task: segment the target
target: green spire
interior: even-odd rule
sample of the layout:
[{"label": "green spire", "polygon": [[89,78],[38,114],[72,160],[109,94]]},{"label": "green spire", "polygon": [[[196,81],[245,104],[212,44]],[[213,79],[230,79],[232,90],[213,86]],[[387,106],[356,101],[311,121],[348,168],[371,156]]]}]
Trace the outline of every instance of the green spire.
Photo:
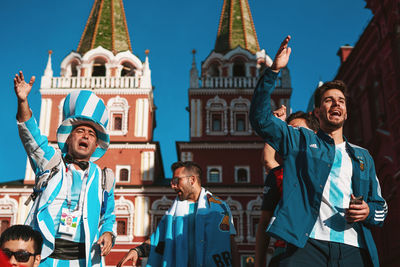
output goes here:
[{"label": "green spire", "polygon": [[130,50],[132,51],[123,4],[121,0],[95,0],[79,44],[77,51],[82,54],[83,54],[92,49],[100,46],[116,53],[123,51]]},{"label": "green spire", "polygon": [[226,53],[238,46],[248,50],[254,54],[260,49],[251,13],[248,2],[248,0],[224,0],[218,31],[217,38],[215,45],[215,52]]}]

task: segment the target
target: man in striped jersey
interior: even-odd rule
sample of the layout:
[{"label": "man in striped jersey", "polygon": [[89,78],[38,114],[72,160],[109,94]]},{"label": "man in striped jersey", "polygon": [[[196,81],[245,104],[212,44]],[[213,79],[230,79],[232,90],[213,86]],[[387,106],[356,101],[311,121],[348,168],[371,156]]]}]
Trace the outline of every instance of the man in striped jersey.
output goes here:
[{"label": "man in striped jersey", "polygon": [[347,142],[343,134],[343,125],[347,117],[346,98],[345,94],[346,86],[340,81],[329,82],[318,88],[315,94],[315,113],[320,123],[320,129],[316,134],[304,128],[292,128],[272,115],[270,103],[273,90],[280,70],[287,65],[291,51],[288,45],[291,36],[287,36],[278,51],[271,68],[267,68],[258,83],[254,93],[250,110],[250,120],[253,127],[258,134],[281,155],[284,160],[283,194],[267,230],[269,234],[287,241],[288,247],[280,261],[279,266],[315,266],[379,266],[378,254],[370,230],[371,226],[381,226],[387,214],[387,205],[382,196],[372,157],[366,150]]},{"label": "man in striped jersey", "polygon": [[[25,83],[22,71],[14,77],[14,87],[18,102],[18,109],[17,116],[19,133],[33,169],[36,175],[36,182],[35,189],[37,194],[33,194],[34,203],[25,223],[42,233],[43,238],[42,259],[41,266],[101,266],[105,260],[102,256],[107,255],[112,248],[115,238],[114,191],[114,180],[105,180],[105,174],[93,161],[99,159],[105,152],[109,145],[109,136],[106,130],[108,119],[108,113],[103,101],[90,91],[76,90],[65,97],[63,111],[63,121],[57,131],[57,140],[60,151],[49,145],[46,137],[41,134],[28,103],[28,97],[35,79],[33,76],[29,83]],[[104,183],[112,183],[105,187]]]}]

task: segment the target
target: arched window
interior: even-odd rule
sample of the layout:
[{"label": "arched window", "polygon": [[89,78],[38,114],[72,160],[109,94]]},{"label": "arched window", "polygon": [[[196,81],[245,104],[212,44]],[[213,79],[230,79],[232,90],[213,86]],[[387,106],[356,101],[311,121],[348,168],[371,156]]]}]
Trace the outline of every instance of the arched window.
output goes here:
[{"label": "arched window", "polygon": [[220,132],[222,129],[222,113],[213,113],[212,116],[212,131],[216,132]]},{"label": "arched window", "polygon": [[131,166],[129,165],[116,165],[116,181],[119,182],[129,182],[130,180],[130,174]]},{"label": "arched window", "polygon": [[249,175],[250,171],[249,166],[235,166],[235,181],[239,183],[246,183],[250,182]]},{"label": "arched window", "polygon": [[250,135],[252,132],[250,128],[250,126],[248,118],[248,114],[250,105],[250,101],[247,99],[240,97],[232,100],[230,106],[231,111],[230,114],[231,123],[230,126],[230,131],[232,135]]},{"label": "arched window", "polygon": [[206,129],[206,133],[210,135],[226,135],[228,131],[227,128],[227,105],[225,100],[220,98],[217,96],[212,99],[208,100],[206,107],[207,114],[206,121],[207,119]]},{"label": "arched window", "polygon": [[230,208],[233,219],[234,225],[237,233],[235,237],[235,241],[238,242],[242,242],[244,239],[244,227],[243,216],[245,211],[244,210],[241,203],[239,201],[235,200],[233,200],[230,195],[225,201],[229,206]]},{"label": "arched window", "polygon": [[115,98],[111,98],[107,103],[108,111],[109,109],[109,114],[110,122],[108,126],[109,134],[112,135],[125,135],[128,131],[128,114],[129,108],[128,101],[124,98],[117,96]]},{"label": "arched window", "polygon": [[7,193],[3,198],[0,199],[0,232],[2,232],[10,226],[16,224],[17,220],[18,206],[18,202],[14,199],[12,197],[11,199]]},{"label": "arched window", "polygon": [[233,65],[233,69],[232,71],[233,77],[244,77],[246,76],[245,65],[243,61],[238,59],[234,61]]},{"label": "arched window", "polygon": [[4,219],[0,219],[0,224],[1,222],[0,229],[0,234],[10,226],[10,218],[2,218]]},{"label": "arched window", "polygon": [[122,65],[121,73],[121,77],[128,76],[135,76],[135,70],[136,70],[133,64],[129,62],[123,62]]},{"label": "arched window", "polygon": [[114,125],[113,130],[118,131],[118,130],[122,130],[122,114],[113,114],[113,115],[114,122],[113,127]]},{"label": "arched window", "polygon": [[125,199],[122,195],[120,198],[115,200],[115,208],[114,210],[116,218],[117,226],[117,235],[116,242],[132,242],[134,237],[133,235],[134,217],[135,209],[134,205],[131,200]]},{"label": "arched window", "polygon": [[212,63],[209,68],[208,71],[209,76],[212,77],[219,77],[220,75],[219,64],[217,63]]},{"label": "arched window", "polygon": [[246,169],[241,168],[241,169],[238,170],[237,173],[238,182],[247,182],[248,178],[248,174]]},{"label": "arched window", "polygon": [[106,65],[105,67],[106,62],[107,61],[102,58],[96,58],[93,63],[92,77],[102,77],[106,76]]},{"label": "arched window", "polygon": [[235,129],[236,132],[242,132],[246,130],[246,124],[245,126],[246,120],[246,114],[236,114],[235,119],[236,120]]},{"label": "arched window", "polygon": [[211,169],[210,172],[209,176],[210,180],[210,182],[218,182],[220,179],[220,171],[217,169]]},{"label": "arched window", "polygon": [[208,166],[207,169],[207,181],[210,183],[218,183],[222,182],[222,167],[220,166]]},{"label": "arched window", "polygon": [[250,242],[255,242],[256,238],[256,230],[260,219],[261,211],[262,200],[260,196],[258,196],[257,199],[249,201],[247,205],[247,212],[246,210],[247,218],[247,237],[246,239]]},{"label": "arched window", "polygon": [[121,169],[120,170],[120,179],[118,180],[123,181],[128,181],[129,179],[129,170],[125,168]]},{"label": "arched window", "polygon": [[71,70],[71,77],[77,77],[78,75],[78,71],[77,67],[79,64],[79,62],[75,61],[73,61],[70,66]]},{"label": "arched window", "polygon": [[127,231],[126,219],[118,219],[117,222],[117,235],[126,235]]}]

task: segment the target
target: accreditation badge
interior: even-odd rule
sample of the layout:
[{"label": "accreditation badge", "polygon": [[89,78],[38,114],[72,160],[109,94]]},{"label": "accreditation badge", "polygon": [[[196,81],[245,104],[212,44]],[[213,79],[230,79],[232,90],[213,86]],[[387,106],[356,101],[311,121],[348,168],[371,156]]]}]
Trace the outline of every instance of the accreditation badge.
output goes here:
[{"label": "accreditation badge", "polygon": [[72,211],[67,208],[63,208],[59,226],[59,233],[73,237],[75,236],[76,231],[79,224],[80,216],[80,211],[76,210],[77,211]]}]

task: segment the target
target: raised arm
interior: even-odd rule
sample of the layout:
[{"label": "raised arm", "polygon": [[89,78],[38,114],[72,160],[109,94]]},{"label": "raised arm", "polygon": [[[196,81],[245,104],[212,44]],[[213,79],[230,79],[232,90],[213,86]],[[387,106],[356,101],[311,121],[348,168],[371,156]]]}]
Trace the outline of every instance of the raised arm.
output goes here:
[{"label": "raised arm", "polygon": [[[257,84],[252,100],[250,111],[250,121],[253,128],[257,133],[260,136],[274,149],[281,155],[285,155],[288,151],[288,146],[294,142],[286,142],[292,136],[297,134],[287,126],[287,124],[274,116],[271,109],[271,95],[274,90],[279,71],[287,65],[291,52],[291,48],[287,46],[291,38],[288,35],[281,44],[275,57],[271,68],[267,68]],[[293,135],[289,133],[293,131]]]},{"label": "raised arm", "polygon": [[48,145],[47,137],[41,134],[35,119],[34,118],[30,109],[28,101],[28,97],[36,77],[32,76],[29,83],[25,82],[23,73],[20,70],[19,74],[16,74],[14,80],[14,88],[18,103],[17,117],[19,134],[30,161],[32,168],[37,176],[44,171],[52,159],[56,160],[55,156],[56,154],[54,148]]},{"label": "raised arm", "polygon": [[23,122],[27,121],[31,118],[32,114],[32,113],[29,106],[28,100],[28,96],[35,80],[35,76],[32,76],[29,83],[25,83],[24,76],[22,71],[20,71],[19,74],[16,74],[14,80],[14,89],[17,97],[18,103],[17,119],[19,122]]}]

